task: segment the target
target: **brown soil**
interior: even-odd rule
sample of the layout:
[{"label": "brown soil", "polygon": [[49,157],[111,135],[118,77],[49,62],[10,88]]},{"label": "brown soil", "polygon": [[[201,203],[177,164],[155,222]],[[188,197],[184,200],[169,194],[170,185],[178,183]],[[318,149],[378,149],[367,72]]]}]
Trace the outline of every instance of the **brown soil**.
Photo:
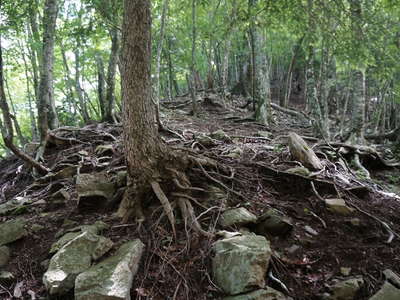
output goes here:
[{"label": "brown soil", "polygon": [[[184,107],[179,110],[166,110],[163,124],[186,137],[186,142],[179,141],[173,134],[163,134],[164,138],[169,145],[190,147],[194,144],[191,137],[221,129],[231,136],[254,137],[259,130],[270,131],[273,142],[248,138],[236,138],[236,144],[222,142],[211,148],[199,148],[199,152],[218,161],[227,170],[235,170],[233,180],[222,170],[208,173],[242,195],[242,200],[228,191],[229,206],[241,205],[258,215],[270,207],[279,209],[292,219],[295,229],[285,237],[269,237],[273,251],[271,267],[275,276],[287,286],[293,299],[319,299],[319,295],[327,291],[334,279],[344,278],[340,271],[341,266],[351,268],[351,275],[362,275],[366,282],[355,299],[367,299],[379,289],[384,279],[381,272],[388,268],[400,274],[400,241],[397,237],[389,244],[385,243],[388,235],[385,229],[374,219],[358,211],[349,217],[341,216],[329,212],[312,190],[307,181],[293,177],[271,176],[261,165],[265,164],[279,170],[284,170],[295,166],[280,136],[292,131],[308,136],[312,133],[307,126],[302,126],[285,115],[275,114],[275,124],[268,127],[243,119],[250,116],[247,111],[235,108],[225,109],[205,101],[199,118],[195,119],[189,116],[189,108]],[[209,240],[186,228],[181,220],[177,227],[178,239],[172,240],[172,230],[157,200],[152,195],[146,201],[145,212],[148,218],[139,230],[136,223],[122,224],[112,216],[117,208],[78,210],[74,179],[65,179],[50,182],[29,190],[27,196],[44,199],[61,187],[66,188],[73,197],[63,205],[43,205],[30,208],[22,216],[28,219],[30,224],[44,225],[44,229],[10,245],[12,252],[12,259],[7,269],[15,275],[17,282],[24,281],[21,290],[25,296],[30,289],[37,297],[46,295],[41,279],[45,270],[40,263],[49,258],[48,252],[57,232],[62,229],[65,220],[75,221],[80,225],[102,220],[112,226],[104,234],[118,245],[130,239],[139,238],[146,244],[146,251],[132,289],[132,299],[219,299],[223,295],[212,280],[211,267],[212,245],[215,240]],[[79,143],[71,141],[67,144],[55,145],[46,152],[46,164],[58,169],[64,163],[81,164],[81,172],[110,170],[123,164],[122,150],[120,142],[121,127],[102,124],[95,124],[73,134]],[[368,191],[362,195],[345,194],[345,199],[390,225],[393,231],[400,233],[400,202],[388,196]],[[0,178],[1,202],[11,199],[34,182],[28,170],[15,157],[0,161],[1,174]],[[195,198],[206,207],[213,207],[199,219],[204,229],[220,229],[217,223],[221,205],[207,193],[199,193]],[[100,165],[95,153],[96,145],[114,143],[114,150],[109,154],[108,165]],[[215,184],[203,176],[200,170],[195,169],[189,175],[192,185],[207,189]],[[0,283],[0,299],[10,299],[15,283]],[[316,187],[323,198],[337,196],[330,187],[321,185]],[[230,158],[225,154],[233,147],[239,147],[244,151],[240,158]],[[87,152],[89,159],[82,163],[71,155],[83,150]],[[318,236],[311,236],[303,229],[307,225],[318,232]],[[196,215],[202,214],[206,209],[194,204]],[[360,226],[351,225],[350,218],[360,218]],[[295,244],[300,248],[292,255],[287,250]],[[243,103],[243,99],[235,99],[234,108]],[[72,293],[55,299],[73,299]],[[310,211],[326,222],[326,229],[319,219],[311,215]],[[265,146],[274,145],[273,150],[263,150]],[[391,169],[392,174],[398,176],[398,169]],[[0,217],[2,222],[15,216]],[[380,180],[388,179],[376,172]],[[173,106],[187,99],[179,99]]]}]

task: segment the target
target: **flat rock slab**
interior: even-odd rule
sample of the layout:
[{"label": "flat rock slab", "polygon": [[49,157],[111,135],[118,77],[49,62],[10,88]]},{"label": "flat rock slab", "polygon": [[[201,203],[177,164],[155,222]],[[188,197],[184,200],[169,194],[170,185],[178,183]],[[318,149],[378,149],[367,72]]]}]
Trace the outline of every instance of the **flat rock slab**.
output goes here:
[{"label": "flat rock slab", "polygon": [[337,282],[336,284],[332,286],[332,296],[328,299],[331,300],[353,300],[357,292],[360,288],[361,286],[364,282],[362,277],[353,277],[355,278],[351,278],[341,281]]},{"label": "flat rock slab", "polygon": [[280,236],[284,235],[288,233],[292,230],[293,226],[289,218],[284,215],[283,213],[278,210],[274,209],[268,209],[263,215],[258,218],[256,229],[256,233],[262,235],[267,235]]},{"label": "flat rock slab", "polygon": [[76,278],[75,285],[75,300],[107,300],[111,299],[116,300],[129,300],[133,279],[137,272],[144,249],[144,244],[139,239],[123,244],[115,254],[82,273]]},{"label": "flat rock slab", "polygon": [[230,295],[235,295],[243,293],[259,288],[264,288],[265,284],[265,278],[271,255],[270,243],[263,236],[251,235],[242,235],[217,241],[214,245],[215,256],[212,261],[212,267],[215,283],[226,293]]},{"label": "flat rock slab", "polygon": [[247,208],[239,207],[241,208],[237,208],[226,210],[222,215],[220,221],[221,226],[223,227],[236,226],[234,225],[239,226],[254,223],[257,221],[257,217],[246,209]]},{"label": "flat rock slab", "polygon": [[325,203],[329,211],[330,211],[334,213],[346,216],[346,215],[350,215],[355,210],[352,208],[348,207],[343,199],[338,198],[336,199],[325,199]]},{"label": "flat rock slab", "polygon": [[372,297],[371,296],[370,300],[399,300],[400,298],[400,289],[397,288],[390,283],[389,282],[385,282],[381,289]]},{"label": "flat rock slab", "polygon": [[[79,206],[87,204],[104,204],[108,201],[111,200],[116,190],[116,186],[112,179],[109,175],[104,172],[98,172],[100,173],[82,174],[78,175],[76,181],[76,187],[78,194],[78,202]],[[92,202],[96,200],[96,203],[85,203],[88,202]]]},{"label": "flat rock slab", "polygon": [[262,289],[258,290],[248,293],[235,296],[231,296],[223,298],[223,300],[288,300],[292,299],[285,296],[285,295],[280,292],[269,287],[266,289]]},{"label": "flat rock slab", "polygon": [[97,259],[104,255],[113,245],[112,241],[99,235],[96,235],[88,231],[85,231],[67,243],[51,258],[48,269],[43,276],[43,281],[50,295],[62,294],[67,292],[74,287],[75,277],[90,267],[93,260]]},{"label": "flat rock slab", "polygon": [[8,221],[4,223],[0,224],[0,246],[13,242],[27,235],[27,232],[24,227],[26,225],[26,221],[23,219],[19,218],[17,219]]}]

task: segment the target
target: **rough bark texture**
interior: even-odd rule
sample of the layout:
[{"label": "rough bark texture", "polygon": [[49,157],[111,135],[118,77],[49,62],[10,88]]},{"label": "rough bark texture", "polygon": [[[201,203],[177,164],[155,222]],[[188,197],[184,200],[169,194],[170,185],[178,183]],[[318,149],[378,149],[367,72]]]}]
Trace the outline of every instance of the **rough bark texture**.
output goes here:
[{"label": "rough bark texture", "polygon": [[[155,172],[160,169],[159,163],[164,156],[163,145],[159,137],[155,120],[155,108],[152,102],[151,97],[152,92],[150,74],[151,48],[151,38],[150,34],[151,24],[150,4],[148,0],[125,0],[124,16],[122,38],[122,98],[124,107],[123,112],[124,144],[129,175],[131,186],[136,197],[140,197],[140,186],[143,186],[157,179],[159,175]],[[129,197],[125,197],[119,211],[119,215],[126,215],[133,208],[135,200]]]},{"label": "rough bark texture", "polygon": [[42,60],[40,76],[38,107],[38,125],[41,141],[44,141],[47,135],[48,128],[53,129],[58,126],[58,121],[54,102],[53,79],[54,49],[55,32],[58,7],[58,0],[46,0],[45,5],[43,21],[43,45]]},{"label": "rough bark texture", "polygon": [[111,38],[111,50],[108,67],[106,83],[107,84],[106,97],[106,110],[105,112],[104,121],[113,122],[114,120],[113,113],[114,115],[115,95],[115,79],[116,71],[118,60],[118,54],[120,46],[119,35],[117,28],[112,28],[110,32]]}]

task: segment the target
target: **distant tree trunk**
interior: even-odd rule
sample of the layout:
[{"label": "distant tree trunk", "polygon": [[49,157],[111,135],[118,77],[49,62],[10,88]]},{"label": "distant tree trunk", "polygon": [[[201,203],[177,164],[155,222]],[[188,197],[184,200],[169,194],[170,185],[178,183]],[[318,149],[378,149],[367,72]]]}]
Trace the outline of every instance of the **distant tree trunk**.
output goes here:
[{"label": "distant tree trunk", "polygon": [[175,71],[173,65],[171,53],[172,51],[172,42],[171,38],[168,38],[167,41],[168,41],[167,44],[168,49],[167,50],[168,70],[169,82],[169,87],[171,95],[173,95],[173,90],[175,93],[175,95],[179,95],[180,92],[179,87],[177,81],[175,77]]},{"label": "distant tree trunk", "polygon": [[4,87],[3,61],[2,56],[1,35],[0,38],[0,106],[2,113],[3,121],[0,125],[5,146],[13,152],[16,156],[20,158],[33,167],[39,172],[43,174],[47,173],[49,170],[45,167],[36,161],[31,157],[20,150],[13,142],[14,135],[13,126],[12,116],[7,102]]},{"label": "distant tree trunk", "polygon": [[297,57],[299,56],[301,48],[302,43],[305,37],[305,35],[303,35],[296,43],[293,49],[292,57],[290,62],[289,67],[287,74],[286,81],[286,88],[284,102],[284,107],[287,108],[289,104],[291,93],[292,88],[293,72],[294,67],[296,63]]},{"label": "distant tree trunk", "polygon": [[157,47],[156,60],[156,66],[155,75],[156,79],[155,88],[155,101],[157,106],[159,106],[160,94],[160,84],[161,62],[161,56],[162,52],[165,33],[165,30],[167,14],[169,2],[169,0],[163,0],[163,4],[161,18],[160,30],[159,35],[159,39]]},{"label": "distant tree trunk", "polygon": [[196,0],[192,0],[192,39],[191,60],[190,68],[191,74],[190,78],[191,77],[189,81],[191,82],[191,89],[189,86],[190,92],[191,90],[192,106],[193,116],[195,116],[196,117],[198,112],[196,94],[196,73],[195,69],[196,47]]},{"label": "distant tree trunk", "polygon": [[38,103],[39,99],[40,69],[42,53],[42,49],[38,46],[41,42],[40,37],[40,33],[38,27],[37,14],[38,16],[37,10],[39,6],[39,1],[35,0],[35,3],[31,7],[29,14],[29,24],[27,24],[27,28],[29,43],[28,52],[30,49],[29,57],[32,67],[33,83],[36,102]]},{"label": "distant tree trunk", "polygon": [[32,141],[35,142],[39,139],[38,138],[37,126],[32,103],[33,95],[31,91],[31,87],[29,78],[28,65],[25,53],[22,44],[19,43],[20,49],[21,49],[22,57],[24,65],[24,72],[26,79],[27,99],[28,99],[29,111],[31,125],[32,133]]},{"label": "distant tree trunk", "polygon": [[129,179],[132,183],[128,188],[132,194],[124,198],[117,213],[126,219],[133,213],[140,214],[141,210],[136,206],[145,192],[142,187],[149,189],[149,183],[155,180],[157,176],[156,172],[160,167],[159,162],[164,156],[163,145],[159,137],[155,119],[155,108],[151,99],[152,93],[150,73],[151,51],[151,23],[150,2],[146,0],[125,0],[122,37],[122,53],[121,57],[123,114],[124,142]]},{"label": "distant tree trunk", "polygon": [[40,79],[38,105],[38,125],[41,143],[46,140],[48,129],[53,129],[58,127],[58,123],[57,114],[55,108],[53,84],[54,45],[56,24],[58,8],[58,0],[46,0],[45,5],[43,21],[43,46]]},{"label": "distant tree trunk", "polygon": [[120,44],[119,37],[118,28],[114,27],[110,30],[111,42],[111,51],[109,60],[108,67],[106,82],[107,86],[106,93],[106,107],[105,116],[103,121],[114,122],[114,117],[115,95],[115,81],[116,71],[118,60],[118,54],[120,46],[118,45]]},{"label": "distant tree trunk", "polygon": [[75,90],[79,101],[81,114],[84,122],[86,124],[88,123],[90,119],[89,114],[87,108],[86,102],[84,98],[83,91],[80,82],[81,78],[80,67],[80,54],[79,50],[80,48],[80,44],[78,41],[77,46],[77,47],[74,52],[75,60]]},{"label": "distant tree trunk", "polygon": [[105,91],[105,82],[104,65],[102,57],[101,57],[99,53],[96,57],[97,69],[98,80],[97,84],[98,84],[97,88],[98,96],[98,100],[100,109],[101,117],[103,120],[105,117],[106,108]]},{"label": "distant tree trunk", "polygon": [[[360,144],[365,144],[365,139],[364,135],[365,127],[365,106],[366,88],[365,67],[361,63],[355,71],[354,69],[354,94],[353,92],[354,100],[351,133],[349,140],[351,143]],[[354,37],[354,45],[357,50],[363,46],[363,36],[361,20],[362,16],[362,8],[360,0],[349,0],[350,8],[350,12],[351,24]]]}]

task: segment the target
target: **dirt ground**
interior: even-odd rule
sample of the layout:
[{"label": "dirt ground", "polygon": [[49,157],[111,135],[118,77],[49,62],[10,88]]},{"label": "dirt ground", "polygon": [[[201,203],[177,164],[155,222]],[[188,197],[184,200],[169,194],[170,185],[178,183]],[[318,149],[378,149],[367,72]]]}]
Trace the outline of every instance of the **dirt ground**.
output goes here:
[{"label": "dirt ground", "polygon": [[[228,206],[243,206],[259,216],[270,207],[283,211],[292,221],[294,228],[290,234],[280,237],[268,236],[274,253],[270,266],[274,275],[286,285],[292,298],[300,300],[320,299],[320,295],[328,290],[334,279],[346,278],[341,274],[341,268],[351,268],[350,275],[362,275],[365,283],[355,299],[367,299],[380,288],[384,279],[381,271],[389,268],[400,274],[400,239],[395,237],[391,243],[386,243],[389,234],[377,220],[356,209],[351,216],[340,216],[329,211],[312,189],[308,180],[293,176],[274,176],[265,166],[278,170],[284,170],[297,166],[292,160],[285,142],[285,136],[291,130],[303,136],[311,136],[312,132],[308,124],[301,124],[285,115],[278,113],[274,115],[275,123],[267,127],[252,121],[247,110],[238,108],[244,99],[236,99],[226,109],[210,101],[203,101],[198,119],[190,116],[190,107],[182,105],[187,99],[183,98],[169,103],[162,113],[164,125],[181,135],[184,141],[172,133],[164,133],[163,138],[170,146],[184,146],[215,160],[233,175],[228,177],[224,170],[210,170],[209,174],[227,186],[229,190],[218,187],[224,193]],[[34,181],[29,172],[17,158],[9,158],[0,162],[2,172],[0,176],[1,202],[11,199],[25,190],[25,195],[33,198],[47,200],[53,192],[62,186],[70,193],[71,199],[61,204],[47,203],[31,207],[20,216],[29,220],[29,224],[40,224],[45,228],[11,244],[12,258],[7,270],[15,275],[16,281],[12,283],[0,283],[0,299],[8,299],[13,293],[16,283],[23,281],[21,289],[25,295],[30,290],[38,297],[46,295],[41,279],[45,269],[42,262],[50,258],[48,252],[57,232],[75,225],[91,224],[98,220],[106,222],[111,227],[103,233],[118,245],[128,240],[139,238],[146,244],[146,250],[132,290],[132,299],[218,299],[224,295],[213,282],[211,270],[212,246],[216,239],[208,239],[185,227],[178,215],[177,240],[172,239],[172,230],[157,200],[151,194],[146,201],[145,213],[148,218],[139,229],[136,223],[122,224],[114,216],[117,206],[98,209],[92,208],[78,209],[76,192],[73,178],[52,181],[26,190]],[[94,123],[87,131],[75,134],[75,138],[85,143],[55,145],[46,152],[46,163],[56,169],[67,162],[74,163],[71,154],[84,150],[92,159],[83,164],[81,172],[108,170],[122,166],[121,127]],[[389,195],[362,188],[359,192],[349,192],[342,194],[345,200],[389,225],[394,232],[400,233],[400,201]],[[196,194],[196,199],[201,205],[194,205],[195,211],[203,228],[211,231],[221,229],[218,222],[222,206],[211,190],[216,183],[202,175],[201,170],[195,169],[189,175],[192,185],[204,188],[208,192]],[[231,137],[231,141],[219,142],[215,146],[205,147],[196,144],[193,138],[204,133],[208,134],[220,128]],[[398,184],[399,168],[371,170],[373,177],[381,186],[387,183],[392,187]],[[114,149],[109,155],[109,164],[102,166],[96,158],[95,149],[100,144],[114,144]],[[316,185],[319,195],[324,198],[336,198],[337,194],[330,184]],[[255,139],[260,131],[270,133],[267,139]],[[232,157],[228,154],[237,148],[241,149],[240,157]],[[307,233],[304,226],[309,226],[319,233],[315,236]],[[328,169],[323,175],[323,179],[328,181],[331,174]],[[73,299],[72,293],[55,299]],[[350,221],[355,218],[359,218],[359,225],[355,226]],[[2,216],[1,222],[16,216]],[[365,186],[373,186],[373,181],[366,181]],[[279,290],[270,280],[266,283]],[[297,251],[290,251],[293,245],[297,246]]]}]

